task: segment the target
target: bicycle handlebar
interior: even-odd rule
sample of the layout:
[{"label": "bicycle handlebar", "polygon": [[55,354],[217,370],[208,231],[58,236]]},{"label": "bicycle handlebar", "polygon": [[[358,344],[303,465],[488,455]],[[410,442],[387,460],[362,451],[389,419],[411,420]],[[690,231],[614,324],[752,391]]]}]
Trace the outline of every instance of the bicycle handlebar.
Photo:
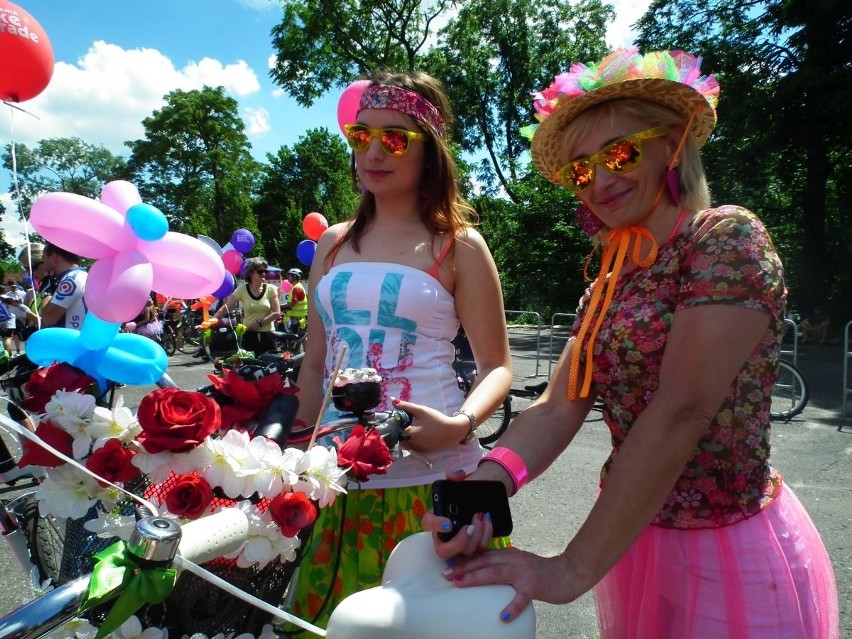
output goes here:
[{"label": "bicycle handlebar", "polygon": [[[248,532],[248,519],[244,512],[236,508],[228,508],[179,527],[174,521],[160,517],[146,517],[138,522],[134,536],[128,544],[129,551],[137,555],[140,559],[173,561],[176,551],[183,558],[196,563],[203,563],[237,551],[246,540]],[[78,613],[88,591],[91,575],[85,575],[43,595],[0,619],[0,639],[34,639],[64,623]]]}]

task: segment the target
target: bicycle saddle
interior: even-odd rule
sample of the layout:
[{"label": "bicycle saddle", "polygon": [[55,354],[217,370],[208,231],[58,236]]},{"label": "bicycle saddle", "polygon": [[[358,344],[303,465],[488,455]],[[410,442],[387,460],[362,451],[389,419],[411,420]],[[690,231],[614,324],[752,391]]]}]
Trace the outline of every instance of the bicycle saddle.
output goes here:
[{"label": "bicycle saddle", "polygon": [[530,605],[519,617],[508,623],[500,621],[500,613],[514,596],[514,588],[506,585],[492,585],[459,589],[441,575],[446,563],[435,554],[430,533],[422,532],[408,537],[397,545],[388,559],[381,586],[356,593],[343,600],[332,613],[327,628],[326,639],[436,639],[448,637],[464,637],[468,639],[532,639],[535,635],[535,609]]}]

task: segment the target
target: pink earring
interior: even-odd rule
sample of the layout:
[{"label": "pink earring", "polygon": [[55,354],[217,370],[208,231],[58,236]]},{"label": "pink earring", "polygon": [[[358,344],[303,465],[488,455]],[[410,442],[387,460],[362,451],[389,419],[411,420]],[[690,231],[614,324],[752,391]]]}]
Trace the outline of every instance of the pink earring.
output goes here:
[{"label": "pink earring", "polygon": [[584,232],[593,237],[606,226],[604,224],[585,204],[581,203],[575,211],[575,216],[579,225]]},{"label": "pink earring", "polygon": [[680,205],[680,193],[679,176],[676,170],[672,168],[667,169],[665,177],[666,181],[666,187],[671,200],[676,207]]}]

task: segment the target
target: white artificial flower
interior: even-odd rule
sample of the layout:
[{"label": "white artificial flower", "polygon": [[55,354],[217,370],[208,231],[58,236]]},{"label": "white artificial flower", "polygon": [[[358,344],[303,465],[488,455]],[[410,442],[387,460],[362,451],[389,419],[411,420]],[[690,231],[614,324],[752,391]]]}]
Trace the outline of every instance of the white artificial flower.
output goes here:
[{"label": "white artificial flower", "polygon": [[168,630],[154,627],[150,627],[143,630],[141,622],[135,615],[127,619],[122,625],[107,636],[108,639],[168,639]]},{"label": "white artificial flower", "polygon": [[69,433],[73,438],[72,452],[75,459],[82,459],[91,451],[92,438],[88,431],[89,422],[96,404],[95,398],[87,394],[59,390],[55,393],[45,407],[45,415],[53,424]]},{"label": "white artificial flower", "polygon": [[295,469],[301,478],[293,487],[293,492],[303,492],[321,508],[332,504],[337,494],[346,492],[344,485],[346,478],[346,472],[338,466],[336,450],[332,447],[315,446],[308,450],[298,463]]},{"label": "white artificial flower", "polygon": [[39,501],[39,511],[42,516],[52,515],[61,518],[82,518],[96,502],[99,489],[97,482],[86,474],[69,465],[64,465],[58,467],[45,469],[45,478],[38,488],[36,493]]},{"label": "white artificial flower", "polygon": [[249,438],[247,434],[234,430],[230,430],[220,439],[209,438],[205,440],[204,445],[197,447],[203,449],[193,451],[193,458],[197,461],[196,468],[198,473],[205,478],[210,485],[221,487],[225,495],[231,498],[251,495],[251,479],[240,473],[244,464],[249,467],[252,463],[248,450]]},{"label": "white artificial flower", "polygon": [[117,537],[125,542],[129,540],[135,528],[136,518],[132,515],[126,516],[109,512],[105,512],[99,511],[97,518],[89,520],[84,523],[84,528],[89,531],[96,534],[98,538],[108,538]]},{"label": "white artificial flower", "polygon": [[93,639],[97,633],[97,628],[91,624],[88,620],[81,618],[74,618],[63,624],[49,633],[42,636],[42,639]]},{"label": "white artificial flower", "polygon": [[90,424],[87,431],[94,441],[93,450],[101,448],[109,439],[116,438],[126,442],[131,440],[141,432],[141,428],[132,411],[123,405],[124,400],[123,396],[119,396],[116,401],[112,410],[105,407],[96,406],[93,411]]},{"label": "white artificial flower", "polygon": [[177,453],[170,451],[163,451],[155,454],[148,452],[141,446],[131,463],[147,475],[152,483],[159,484],[167,480],[173,470],[177,474],[191,472],[195,467],[188,453]]},{"label": "white artificial flower", "polygon": [[258,460],[259,468],[251,477],[253,490],[270,499],[289,489],[291,485],[298,481],[298,474],[294,471],[304,452],[296,449],[286,448],[283,452],[277,443],[264,437],[256,437],[249,442],[249,449],[253,458]]}]

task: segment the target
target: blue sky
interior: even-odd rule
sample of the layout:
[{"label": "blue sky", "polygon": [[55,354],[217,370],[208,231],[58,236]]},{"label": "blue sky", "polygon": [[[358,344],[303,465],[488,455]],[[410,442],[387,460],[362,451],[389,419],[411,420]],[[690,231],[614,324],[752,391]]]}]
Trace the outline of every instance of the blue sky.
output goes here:
[{"label": "blue sky", "polygon": [[[0,104],[0,143],[16,142],[31,146],[45,138],[77,136],[87,142],[102,145],[117,155],[128,152],[122,142],[143,137],[142,120],[164,104],[162,96],[174,89],[193,90],[205,85],[222,86],[237,100],[255,156],[261,159],[284,145],[292,145],[311,128],[323,127],[337,131],[336,110],[338,91],[325,96],[309,109],[300,107],[269,79],[268,71],[272,52],[270,29],[281,21],[282,6],[273,0],[15,0],[16,4],[36,18],[52,43],[55,62],[53,77],[43,93],[21,104],[33,117]],[[650,0],[611,0],[618,14],[606,37],[612,46],[629,43],[629,26],[641,16]],[[6,215],[1,223],[10,244],[23,243],[22,224]],[[12,183],[10,173],[0,170],[0,194]]]}]

